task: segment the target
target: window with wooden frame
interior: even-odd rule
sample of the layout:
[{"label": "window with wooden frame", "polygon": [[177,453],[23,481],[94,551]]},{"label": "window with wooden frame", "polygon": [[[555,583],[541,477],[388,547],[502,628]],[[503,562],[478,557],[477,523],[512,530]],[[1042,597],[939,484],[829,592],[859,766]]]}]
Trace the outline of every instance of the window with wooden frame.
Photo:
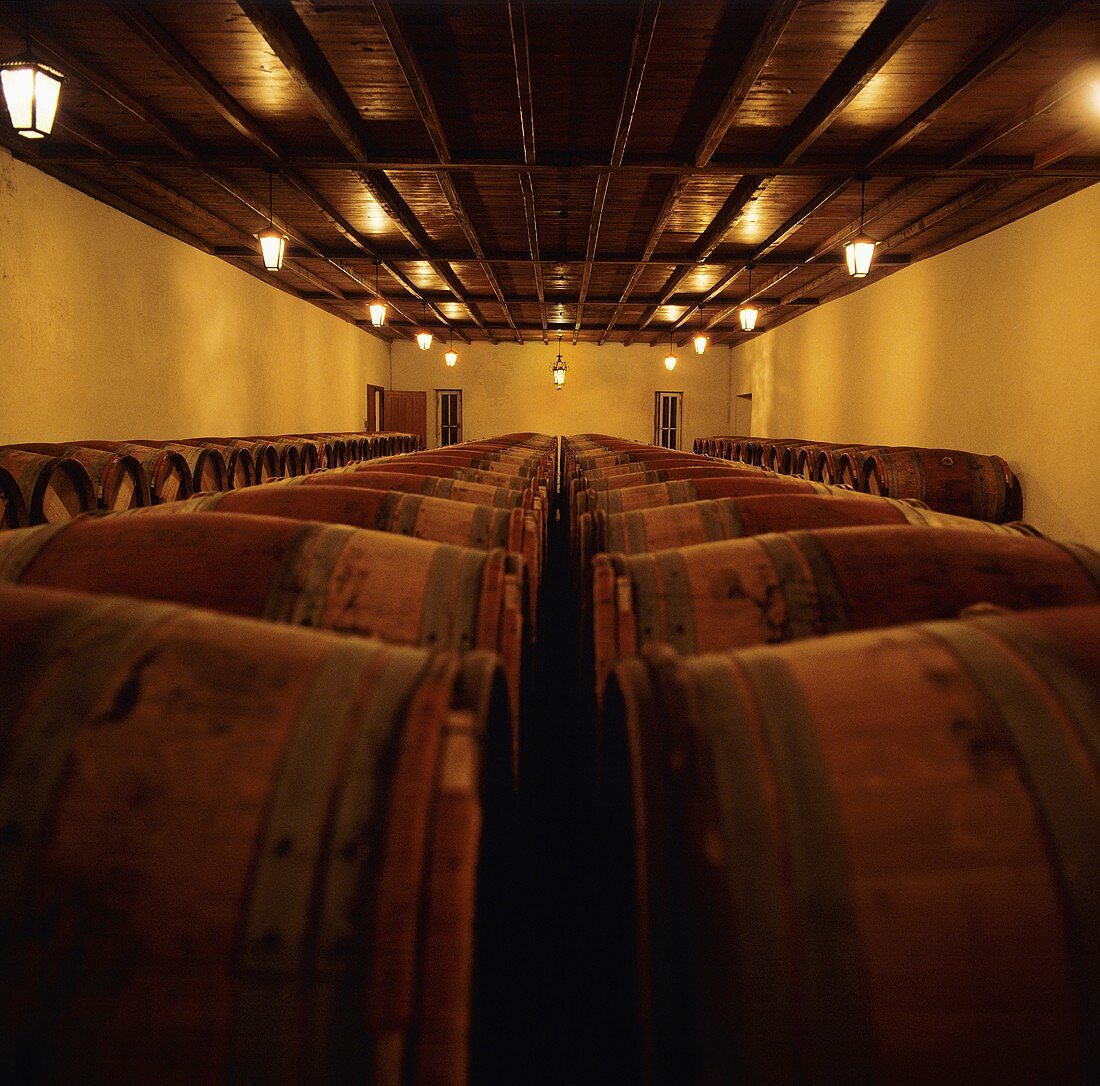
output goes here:
[{"label": "window with wooden frame", "polygon": [[667,392],[657,391],[655,395],[654,428],[654,444],[669,449],[680,450],[682,446],[682,392]]},{"label": "window with wooden frame", "polygon": [[462,391],[458,390],[436,389],[437,409],[437,429],[438,445],[442,447],[456,444],[462,442]]}]

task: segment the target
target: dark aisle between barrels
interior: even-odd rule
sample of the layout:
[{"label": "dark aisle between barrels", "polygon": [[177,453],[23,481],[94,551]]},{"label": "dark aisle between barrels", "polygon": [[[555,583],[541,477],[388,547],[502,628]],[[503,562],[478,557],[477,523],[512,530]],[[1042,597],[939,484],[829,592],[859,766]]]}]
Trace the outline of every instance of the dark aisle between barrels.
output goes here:
[{"label": "dark aisle between barrels", "polygon": [[634,938],[627,894],[626,854],[621,849],[613,864],[599,800],[595,708],[591,686],[582,679],[580,657],[580,611],[570,564],[568,507],[564,487],[553,496],[547,554],[543,568],[537,643],[525,668],[519,796],[515,806],[498,907],[490,908],[478,933],[489,971],[495,974],[479,1027],[493,1034],[473,1047],[490,1062],[475,1070],[474,1080],[498,1083],[600,1083],[637,1081],[636,998],[632,985]]}]

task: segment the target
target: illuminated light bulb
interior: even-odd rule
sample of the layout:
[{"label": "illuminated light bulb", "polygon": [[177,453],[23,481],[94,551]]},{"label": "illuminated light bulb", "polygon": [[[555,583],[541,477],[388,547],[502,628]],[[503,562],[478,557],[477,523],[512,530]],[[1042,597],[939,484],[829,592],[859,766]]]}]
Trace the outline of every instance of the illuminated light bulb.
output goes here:
[{"label": "illuminated light bulb", "polygon": [[741,329],[746,332],[752,332],[756,326],[759,314],[759,309],[754,305],[749,304],[741,307],[738,312]]},{"label": "illuminated light bulb", "polygon": [[51,133],[56,115],[61,88],[65,78],[61,73],[28,57],[24,57],[0,64],[0,82],[12,126],[19,135],[29,139],[41,139]]},{"label": "illuminated light bulb", "polygon": [[665,356],[664,361],[665,368],[670,372],[674,370],[677,364],[677,356],[671,353]]},{"label": "illuminated light bulb", "polygon": [[422,330],[417,333],[416,338],[417,343],[420,350],[425,351],[430,350],[433,339],[433,334],[425,330]]},{"label": "illuminated light bulb", "polygon": [[457,364],[458,357],[457,353],[452,348],[445,353],[445,362],[448,367],[453,367]]},{"label": "illuminated light bulb", "polygon": [[701,333],[696,335],[693,339],[694,348],[697,354],[702,355],[706,351],[709,341],[708,337]]},{"label": "illuminated light bulb", "polygon": [[553,370],[553,378],[556,389],[560,389],[564,386],[566,375],[566,370],[563,368]]},{"label": "illuminated light bulb", "polygon": [[384,325],[387,312],[387,305],[379,299],[369,305],[369,309],[371,324],[375,327],[380,327]]}]

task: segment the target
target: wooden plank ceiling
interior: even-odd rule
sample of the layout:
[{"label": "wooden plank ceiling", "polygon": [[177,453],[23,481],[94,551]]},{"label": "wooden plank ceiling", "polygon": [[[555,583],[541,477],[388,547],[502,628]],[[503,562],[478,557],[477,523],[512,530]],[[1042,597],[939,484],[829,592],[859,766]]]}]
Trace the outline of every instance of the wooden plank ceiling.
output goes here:
[{"label": "wooden plank ceiling", "polygon": [[[383,337],[410,336],[420,324],[463,341],[546,341],[560,329],[575,341],[684,342],[703,324],[717,344],[739,340],[736,310],[749,293],[762,308],[761,329],[1014,219],[1100,179],[1100,0],[572,0],[453,0],[43,0],[30,5],[34,49],[68,75],[54,136],[41,144],[21,140],[0,121],[0,140],[21,159],[119,209],[364,327],[376,278],[392,309]],[[842,244],[859,226],[860,179],[866,179],[867,231],[882,242],[872,276],[855,284],[842,268]],[[283,273],[263,273],[253,235],[266,226],[268,174],[274,169],[275,220],[291,239]],[[23,51],[19,5],[0,5],[0,56]]]}]

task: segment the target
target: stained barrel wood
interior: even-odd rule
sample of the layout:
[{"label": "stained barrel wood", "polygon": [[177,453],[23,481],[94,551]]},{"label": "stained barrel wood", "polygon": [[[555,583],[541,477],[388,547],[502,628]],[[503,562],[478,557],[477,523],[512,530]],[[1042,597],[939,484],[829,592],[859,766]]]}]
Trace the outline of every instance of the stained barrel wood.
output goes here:
[{"label": "stained barrel wood", "polygon": [[194,482],[186,451],[161,444],[126,443],[115,447],[132,456],[142,464],[149,483],[152,504],[160,504],[189,497],[194,493]]},{"label": "stained barrel wood", "polygon": [[941,511],[996,522],[1019,520],[1023,514],[1022,492],[1019,481],[1003,459],[954,450],[932,449],[900,449],[896,450],[873,450],[860,465],[860,490],[891,497],[914,497]]},{"label": "stained barrel wood", "polygon": [[497,790],[488,749],[507,745],[507,710],[492,653],[439,654],[357,638],[280,627],[167,605],[0,586],[0,668],[18,678],[0,688],[0,716],[7,746],[0,768],[0,815],[6,836],[0,860],[0,916],[5,934],[4,1067],[14,1081],[121,1082],[468,1081],[472,1054],[476,883],[482,852],[483,794]]},{"label": "stained barrel wood", "polygon": [[1100,607],[969,619],[847,635],[717,656],[676,657],[667,649],[619,664],[604,711],[610,812],[621,813],[615,855],[633,856],[646,1080],[665,1083],[770,1082],[1095,1083],[1100,1029],[1100,750]]},{"label": "stained barrel wood", "polygon": [[302,486],[319,486],[358,487],[372,489],[387,489],[489,505],[499,508],[512,508],[531,504],[531,492],[482,484],[470,483],[455,479],[377,470],[373,466],[346,472],[321,472],[299,481]]},{"label": "stained barrel wood", "polygon": [[95,508],[97,503],[95,487],[84,465],[72,458],[38,454],[15,448],[0,448],[0,468],[4,469],[20,492],[22,505],[30,524],[60,523]]},{"label": "stained barrel wood", "polygon": [[598,555],[593,562],[594,639],[597,677],[604,681],[617,659],[648,643],[667,642],[683,653],[708,652],[957,615],[966,607],[984,602],[1013,610],[1100,602],[1100,553],[1083,546],[1010,533],[982,533],[923,527],[871,526],[768,534],[634,555]]},{"label": "stained barrel wood", "polygon": [[484,550],[502,548],[525,557],[530,588],[532,615],[535,609],[542,561],[542,535],[537,517],[521,507],[500,510],[490,506],[402,492],[343,487],[265,486],[234,492],[205,495],[159,508],[169,513],[237,513],[279,517],[302,521],[336,523]]},{"label": "stained barrel wood", "polygon": [[478,550],[345,526],[239,514],[135,515],[83,518],[65,524],[6,532],[0,536],[0,581],[172,601],[257,618],[378,637],[398,644],[455,649],[489,648],[504,657],[514,694],[518,694],[520,659],[526,634],[526,572],[522,557],[499,550]]},{"label": "stained barrel wood", "polygon": [[601,510],[581,515],[579,537],[582,587],[590,581],[591,559],[601,551],[624,554],[635,554],[775,532],[870,525],[921,525],[954,530],[1007,532],[1035,536],[1042,534],[1029,524],[1000,525],[937,513],[916,502],[885,499],[876,502],[801,494],[769,494],[738,498],[724,498],[610,514]]}]

